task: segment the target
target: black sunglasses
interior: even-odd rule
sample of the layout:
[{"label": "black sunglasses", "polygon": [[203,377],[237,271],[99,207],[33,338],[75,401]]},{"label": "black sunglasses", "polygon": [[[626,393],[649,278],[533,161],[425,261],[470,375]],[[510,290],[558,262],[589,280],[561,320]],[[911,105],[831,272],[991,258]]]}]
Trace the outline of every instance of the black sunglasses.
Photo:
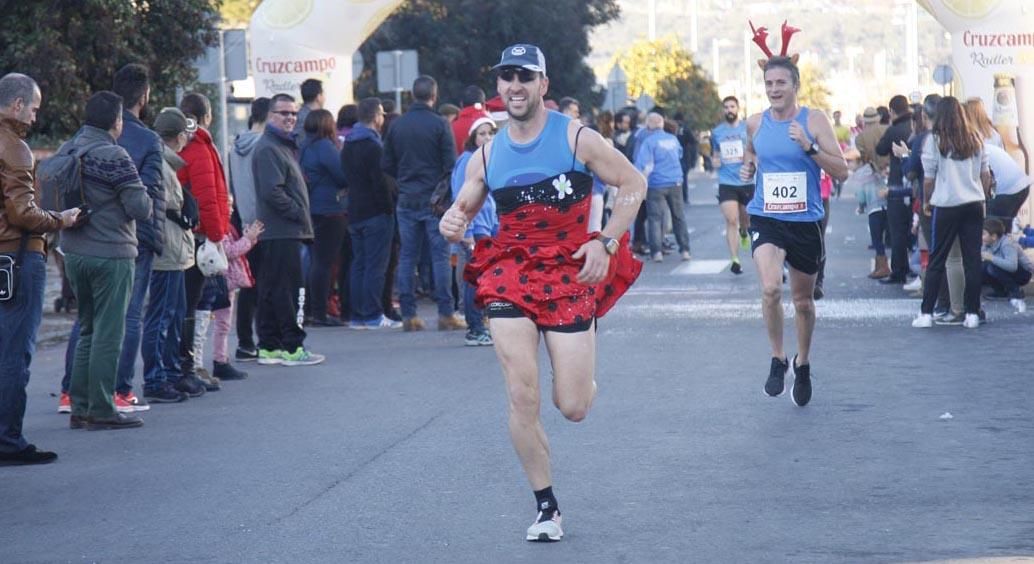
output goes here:
[{"label": "black sunglasses", "polygon": [[515,67],[500,68],[497,74],[499,78],[507,82],[511,82],[514,78],[516,76],[521,83],[529,83],[534,81],[538,76],[538,72],[527,69]]},{"label": "black sunglasses", "polygon": [[285,110],[281,111],[272,111],[272,113],[277,114],[283,117],[297,117],[298,113],[299,112],[292,111],[288,111]]}]

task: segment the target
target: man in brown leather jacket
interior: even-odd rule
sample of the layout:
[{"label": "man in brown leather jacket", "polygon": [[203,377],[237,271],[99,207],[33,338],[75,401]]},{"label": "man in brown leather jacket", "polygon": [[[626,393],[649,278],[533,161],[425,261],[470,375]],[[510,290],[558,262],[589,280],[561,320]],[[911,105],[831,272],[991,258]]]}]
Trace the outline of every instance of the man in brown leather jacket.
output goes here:
[{"label": "man in brown leather jacket", "polygon": [[42,451],[26,441],[22,434],[22,423],[26,405],[26,388],[29,378],[29,365],[35,349],[36,333],[41,320],[45,283],[45,244],[43,233],[56,231],[74,224],[79,216],[79,209],[67,210],[61,213],[45,211],[38,206],[34,185],[35,165],[33,155],[24,140],[41,104],[41,92],[35,81],[26,75],[12,73],[0,78],[0,267],[14,261],[13,295],[0,296],[0,375],[0,466],[50,463],[58,457],[55,453]]}]

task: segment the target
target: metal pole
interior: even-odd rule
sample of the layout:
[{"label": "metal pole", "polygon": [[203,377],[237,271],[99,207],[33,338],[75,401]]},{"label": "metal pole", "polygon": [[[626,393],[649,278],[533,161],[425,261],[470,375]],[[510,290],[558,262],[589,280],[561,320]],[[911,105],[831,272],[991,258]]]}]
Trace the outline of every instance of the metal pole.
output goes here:
[{"label": "metal pole", "polygon": [[690,51],[695,54],[698,52],[698,41],[699,35],[697,1],[695,0],[691,0],[690,29]]},{"label": "metal pole", "polygon": [[649,0],[648,15],[648,37],[650,41],[656,40],[656,0]]},{"label": "metal pole", "polygon": [[910,90],[919,90],[918,49],[918,3],[913,1],[908,3],[907,9],[906,28],[906,50],[907,72]]},{"label": "metal pole", "polygon": [[394,71],[395,69],[395,76],[394,80],[395,84],[395,91],[396,111],[400,114],[402,113],[401,100],[401,94],[403,90],[403,86],[401,83],[401,62],[402,50],[395,50],[393,53],[395,60]]},{"label": "metal pole", "polygon": [[[219,75],[220,135],[220,143],[221,155],[224,161],[228,158],[229,143],[227,89],[227,82],[225,60],[224,30],[219,30],[219,59],[218,63]],[[225,181],[229,186],[229,168],[228,166],[224,168]]]},{"label": "metal pole", "polygon": [[716,84],[720,83],[719,67],[720,63],[719,56],[719,42],[717,38],[712,38],[711,47],[712,54],[713,80]]},{"label": "metal pole", "polygon": [[752,98],[752,79],[750,54],[751,34],[745,31],[743,36],[744,74],[744,99],[742,103],[746,116],[750,114],[749,108]]}]

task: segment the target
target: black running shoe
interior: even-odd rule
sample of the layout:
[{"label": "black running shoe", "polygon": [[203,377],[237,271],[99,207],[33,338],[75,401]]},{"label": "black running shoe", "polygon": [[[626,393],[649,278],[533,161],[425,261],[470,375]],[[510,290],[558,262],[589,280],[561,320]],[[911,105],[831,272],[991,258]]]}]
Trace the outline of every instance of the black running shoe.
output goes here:
[{"label": "black running shoe", "polygon": [[242,348],[238,347],[235,354],[235,360],[239,362],[243,362],[256,361],[258,358],[258,349],[252,349]]},{"label": "black running shoe", "polygon": [[144,397],[151,403],[177,403],[185,401],[190,397],[187,394],[174,388],[173,385],[167,382],[163,382],[159,387],[151,389],[144,388]]},{"label": "black running shoe", "polygon": [[824,298],[824,291],[822,285],[815,285],[813,292],[813,298],[816,302]]},{"label": "black running shoe", "polygon": [[812,395],[812,388],[810,374],[810,364],[806,364],[798,366],[796,364],[797,358],[795,354],[792,366],[794,375],[793,382],[791,388],[791,397],[794,404],[799,407],[804,407],[809,403]]},{"label": "black running shoe", "polygon": [[730,271],[734,274],[739,275],[743,272],[741,264],[739,261],[732,261],[730,267]]},{"label": "black running shoe", "polygon": [[771,364],[770,373],[765,384],[764,390],[767,395],[773,397],[778,397],[784,392],[785,388],[784,378],[789,367],[789,363],[784,359],[780,359],[773,357]]}]

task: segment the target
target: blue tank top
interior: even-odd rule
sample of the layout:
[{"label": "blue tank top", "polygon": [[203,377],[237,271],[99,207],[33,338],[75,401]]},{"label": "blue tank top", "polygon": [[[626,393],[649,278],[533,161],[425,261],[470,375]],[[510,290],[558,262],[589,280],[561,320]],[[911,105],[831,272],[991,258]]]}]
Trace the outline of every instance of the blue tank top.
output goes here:
[{"label": "blue tank top", "polygon": [[767,110],[763,113],[761,123],[752,140],[754,151],[757,156],[757,168],[755,178],[755,195],[747,207],[748,213],[788,222],[813,222],[821,220],[824,216],[820,187],[820,168],[817,162],[789,137],[790,121],[797,121],[804,129],[809,140],[814,142],[814,137],[807,131],[808,107],[801,107],[794,120],[776,121]]},{"label": "blue tank top", "polygon": [[509,187],[531,185],[560,174],[573,171],[588,173],[584,164],[576,160],[568,141],[568,130],[570,118],[557,112],[548,111],[546,125],[538,137],[527,144],[519,144],[512,141],[509,135],[509,127],[505,126],[494,138],[488,164],[488,173],[486,181],[490,191],[494,191]]},{"label": "blue tank top", "polygon": [[722,164],[718,172],[718,183],[724,185],[739,186],[752,184],[749,181],[745,183],[739,178],[742,161],[747,138],[746,121],[744,120],[734,127],[726,122],[715,127],[711,133],[712,154],[720,156]]}]

